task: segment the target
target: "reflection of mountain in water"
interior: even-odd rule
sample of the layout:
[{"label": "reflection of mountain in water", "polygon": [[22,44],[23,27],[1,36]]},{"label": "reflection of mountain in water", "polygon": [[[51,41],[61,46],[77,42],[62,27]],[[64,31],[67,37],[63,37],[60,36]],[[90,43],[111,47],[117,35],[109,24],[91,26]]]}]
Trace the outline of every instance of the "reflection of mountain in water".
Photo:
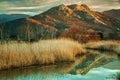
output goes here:
[{"label": "reflection of mountain in water", "polygon": [[103,53],[101,54],[100,52],[96,51],[90,51],[88,52],[93,53],[88,55],[87,54],[87,58],[83,63],[76,66],[75,67],[74,69],[69,72],[72,74],[85,74],[89,72],[89,70],[93,69],[91,68],[99,67],[106,64],[115,60],[116,56],[116,55],[111,54],[111,55],[108,53]]},{"label": "reflection of mountain in water", "polygon": [[118,56],[118,59],[112,62],[110,62],[110,63],[103,66],[105,68],[107,68],[115,70],[117,69],[120,70],[120,56]]},{"label": "reflection of mountain in water", "polygon": [[[0,80],[27,80],[31,79],[32,80],[53,80],[51,79],[55,78],[55,80],[69,80],[69,76],[67,75],[71,73],[72,74],[85,74],[90,70],[93,68],[98,67],[99,67],[108,63],[115,60],[117,56],[115,55],[110,55],[109,53],[109,55],[106,53],[101,53],[94,51],[89,51],[89,54],[79,57],[77,57],[75,63],[68,63],[62,64],[56,65],[58,64],[54,65],[41,67],[34,67],[23,69],[17,69],[11,70],[1,71],[0,74]],[[70,79],[70,80],[74,80],[72,79]]]}]

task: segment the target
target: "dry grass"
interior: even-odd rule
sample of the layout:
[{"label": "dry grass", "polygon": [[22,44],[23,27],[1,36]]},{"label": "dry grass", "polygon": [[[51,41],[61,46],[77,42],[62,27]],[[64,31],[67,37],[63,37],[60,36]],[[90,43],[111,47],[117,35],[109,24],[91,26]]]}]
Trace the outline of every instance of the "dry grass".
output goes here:
[{"label": "dry grass", "polygon": [[83,64],[81,63],[84,62],[86,60],[86,56],[84,54],[83,56],[79,56],[79,60],[77,57],[74,63],[66,63],[68,64],[64,63],[52,65],[43,66],[39,67],[40,66],[34,66],[20,69],[16,69],[12,70],[14,69],[10,70],[12,69],[4,71],[0,71],[0,80],[19,80],[16,78],[24,76],[26,77],[30,76],[39,75],[40,77],[40,74],[45,75],[47,77],[49,76],[46,74],[53,73],[58,73],[63,74],[68,73],[72,70],[73,71],[75,67],[79,64]]},{"label": "dry grass", "polygon": [[99,41],[97,42],[90,42],[85,45],[86,48],[90,49],[101,50],[108,51],[112,51],[117,53],[120,54],[120,41]]},{"label": "dry grass", "polygon": [[40,40],[39,42],[31,43],[27,43],[21,42],[23,43],[14,42],[10,42],[2,44],[0,44],[0,70],[12,68],[19,67],[21,67],[35,65],[39,65],[52,64],[60,62],[70,61],[74,61],[76,55],[80,54],[85,53],[85,51],[78,42],[72,41],[73,40],[61,39],[56,40],[58,39],[54,40]]}]

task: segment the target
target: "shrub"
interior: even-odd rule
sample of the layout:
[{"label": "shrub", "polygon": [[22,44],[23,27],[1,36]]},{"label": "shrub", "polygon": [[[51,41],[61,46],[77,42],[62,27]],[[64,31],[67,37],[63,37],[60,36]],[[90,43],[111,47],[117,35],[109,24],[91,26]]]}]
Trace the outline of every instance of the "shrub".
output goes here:
[{"label": "shrub", "polygon": [[83,28],[77,27],[72,27],[70,28],[63,33],[62,33],[60,37],[65,37],[70,38],[74,40],[78,40],[77,41],[85,43],[91,41],[96,41],[100,40],[100,36],[93,30],[91,29],[87,30]]}]

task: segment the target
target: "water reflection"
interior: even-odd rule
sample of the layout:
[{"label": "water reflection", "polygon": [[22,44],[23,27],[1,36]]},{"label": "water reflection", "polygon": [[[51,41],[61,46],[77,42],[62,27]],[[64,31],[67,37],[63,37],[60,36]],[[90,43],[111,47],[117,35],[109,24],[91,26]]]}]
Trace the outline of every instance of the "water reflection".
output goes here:
[{"label": "water reflection", "polygon": [[[82,57],[77,57],[75,62],[73,63],[69,63],[59,64],[47,66],[39,67],[33,67],[21,69],[17,69],[2,71],[0,73],[0,80],[16,80],[20,78],[18,77],[27,77],[31,76],[35,77],[39,75],[40,77],[44,77],[42,76],[47,75],[48,77],[48,74],[55,74],[53,73],[63,74],[67,73],[71,70],[77,65],[80,64],[85,60],[86,60],[86,56],[80,56]],[[20,79],[23,80],[25,79]],[[32,80],[34,80],[33,78]]]},{"label": "water reflection", "polygon": [[118,55],[118,60],[120,63],[120,55]]},{"label": "water reflection", "polygon": [[87,73],[93,68],[99,67],[104,65],[115,60],[116,60],[117,56],[112,53],[104,52],[102,52],[102,53],[98,51],[91,50],[87,52],[89,52],[89,56],[88,54],[87,57],[86,61],[81,64],[80,64],[76,66],[75,67],[74,69],[69,72],[72,74],[80,74],[85,75]]},{"label": "water reflection", "polygon": [[[1,71],[0,74],[0,80],[93,80],[95,77],[93,78],[94,75],[96,75],[96,71],[99,75],[96,77],[101,77],[103,78],[102,76],[104,76],[104,78],[109,75],[110,73],[117,72],[119,71],[120,67],[120,65],[120,64],[115,64],[116,60],[119,63],[118,61],[120,61],[120,56],[118,56],[113,53],[108,52],[92,51],[88,51],[88,54],[80,57],[77,57],[75,62],[73,63],[69,63],[59,64],[41,67],[33,67],[21,69],[17,69],[11,70]],[[105,72],[110,71],[109,73],[105,73],[107,74],[105,75],[101,74]],[[114,70],[114,71],[110,69],[113,69],[113,68],[109,67],[112,65],[114,68]],[[86,79],[85,77],[89,78],[90,79]],[[115,67],[116,66],[118,66],[119,68]],[[113,64],[114,62],[114,65]],[[117,68],[117,71],[116,70]],[[83,75],[85,76],[82,76]]]},{"label": "water reflection", "polygon": [[39,75],[41,78],[44,78],[44,75],[46,75],[48,76],[48,74],[52,73],[50,74],[55,73],[61,73],[59,74],[65,73],[72,69],[74,66],[73,62],[72,64],[64,65],[55,65],[51,66],[39,67],[41,68],[37,67],[33,67],[24,69],[18,69],[6,71],[2,71],[0,74],[0,80],[15,80],[19,79],[23,80],[20,78],[24,78],[22,77],[26,78],[27,76],[27,78],[31,76],[32,77],[34,78],[35,77]]}]

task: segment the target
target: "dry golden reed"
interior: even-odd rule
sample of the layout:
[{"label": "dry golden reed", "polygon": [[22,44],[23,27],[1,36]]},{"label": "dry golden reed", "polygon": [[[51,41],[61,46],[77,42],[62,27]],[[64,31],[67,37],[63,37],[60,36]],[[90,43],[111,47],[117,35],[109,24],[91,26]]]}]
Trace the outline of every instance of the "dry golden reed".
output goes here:
[{"label": "dry golden reed", "polygon": [[0,44],[0,70],[12,68],[18,67],[22,67],[34,65],[41,65],[52,64],[60,62],[73,61],[75,60],[75,56],[79,54],[85,53],[85,51],[79,43],[71,40],[65,39],[55,39],[51,40],[41,40],[37,42],[32,43],[28,43],[22,42],[21,43],[15,42],[10,42],[2,44]]},{"label": "dry golden reed", "polygon": [[90,42],[85,45],[86,48],[92,49],[101,50],[112,51],[117,53],[120,54],[120,41],[100,41],[96,42]]}]

